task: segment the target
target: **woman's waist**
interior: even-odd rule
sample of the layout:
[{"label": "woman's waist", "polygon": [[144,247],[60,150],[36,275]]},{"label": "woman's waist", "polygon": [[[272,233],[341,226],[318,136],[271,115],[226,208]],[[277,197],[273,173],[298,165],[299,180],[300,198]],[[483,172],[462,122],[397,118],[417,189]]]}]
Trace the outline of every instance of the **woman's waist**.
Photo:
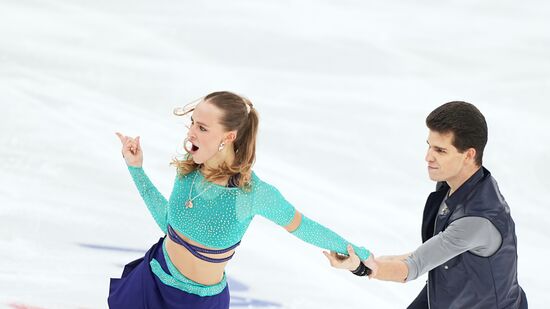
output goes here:
[{"label": "woman's waist", "polygon": [[228,258],[232,256],[235,250],[233,250],[220,254],[215,254],[201,253],[201,256],[213,259],[227,259],[226,261],[220,262],[211,262],[198,257],[187,248],[173,241],[170,237],[166,237],[165,242],[166,253],[168,254],[167,263],[170,261],[175,267],[180,274],[193,281],[205,285],[212,285],[220,283],[224,277],[225,267],[228,263]]},{"label": "woman's waist", "polygon": [[193,262],[188,262],[184,264],[177,261],[178,267],[173,263],[172,258],[168,252],[169,242],[168,237],[164,237],[146,253],[145,258],[149,263],[151,270],[160,281],[165,284],[181,290],[185,292],[201,296],[212,296],[221,293],[227,286],[225,274],[221,269],[221,275],[203,270],[198,274],[188,270],[193,268]]}]

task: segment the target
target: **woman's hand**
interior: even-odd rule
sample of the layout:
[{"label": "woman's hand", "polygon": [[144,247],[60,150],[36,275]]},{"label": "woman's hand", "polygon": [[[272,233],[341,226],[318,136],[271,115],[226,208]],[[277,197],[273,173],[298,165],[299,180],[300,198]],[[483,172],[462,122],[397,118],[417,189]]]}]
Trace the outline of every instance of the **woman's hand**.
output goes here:
[{"label": "woman's hand", "polygon": [[[345,269],[351,271],[356,270],[359,266],[361,262],[359,256],[356,255],[352,246],[349,244],[347,248],[349,256],[339,254],[335,252],[323,252],[329,261],[332,267],[340,269]],[[369,278],[375,278],[378,270],[378,264],[375,259],[373,254],[371,253],[367,259],[363,261],[363,264],[371,270]]]},{"label": "woman's hand", "polygon": [[333,251],[329,252],[323,251],[323,253],[329,261],[332,267],[340,269],[346,269],[352,271],[358,268],[360,263],[360,258],[356,255],[352,246],[349,244],[347,248],[349,256],[344,255],[337,253]]},{"label": "woman's hand", "polygon": [[143,154],[140,143],[140,137],[133,138],[128,136],[123,135],[117,131],[116,134],[119,138],[122,144],[122,154],[128,166],[137,167],[141,167],[143,163]]}]

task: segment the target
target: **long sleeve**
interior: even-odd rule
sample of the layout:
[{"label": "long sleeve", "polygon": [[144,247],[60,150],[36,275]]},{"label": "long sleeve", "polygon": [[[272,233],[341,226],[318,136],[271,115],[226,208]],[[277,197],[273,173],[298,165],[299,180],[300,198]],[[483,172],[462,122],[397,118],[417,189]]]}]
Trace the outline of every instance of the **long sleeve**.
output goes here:
[{"label": "long sleeve", "polygon": [[349,242],[336,233],[320,224],[308,218],[304,215],[302,215],[302,221],[300,225],[292,234],[304,241],[321,248],[347,255],[347,245],[351,244],[355,252],[361,260],[365,260],[370,256],[370,252],[363,247],[359,247]]},{"label": "long sleeve", "polygon": [[136,167],[128,166],[128,169],[137,188],[147,207],[158,225],[163,232],[167,234],[167,222],[168,202],[164,196],[158,191],[141,167]]},{"label": "long sleeve", "polygon": [[[302,215],[302,221],[300,225],[292,234],[302,240],[318,247],[347,255],[347,245],[350,243],[361,260],[365,260],[370,256],[370,252],[366,248],[355,246],[336,233],[320,224]],[[290,224],[295,214],[295,209],[280,193],[276,188],[266,183],[261,182],[256,189],[256,195],[254,205],[254,212],[281,226],[285,226]]]},{"label": "long sleeve", "polygon": [[452,258],[464,252],[469,251],[479,256],[486,257],[491,255],[498,250],[502,242],[502,238],[498,230],[488,219],[481,217],[463,217],[453,222],[442,232],[431,238],[415,250],[405,261],[409,270],[408,276],[406,280],[410,281],[415,279]]}]

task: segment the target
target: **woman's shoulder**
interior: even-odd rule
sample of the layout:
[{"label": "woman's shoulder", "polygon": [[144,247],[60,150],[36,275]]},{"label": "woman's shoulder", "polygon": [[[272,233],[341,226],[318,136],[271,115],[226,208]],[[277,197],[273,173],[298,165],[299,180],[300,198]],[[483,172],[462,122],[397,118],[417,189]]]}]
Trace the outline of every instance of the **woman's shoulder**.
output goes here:
[{"label": "woman's shoulder", "polygon": [[253,188],[257,187],[261,187],[269,184],[264,181],[257,175],[255,171],[251,171],[251,184]]},{"label": "woman's shoulder", "polygon": [[251,178],[252,182],[260,182],[261,180],[257,175],[255,172],[256,171],[251,171]]},{"label": "woman's shoulder", "polygon": [[251,173],[252,186],[252,190],[259,193],[262,192],[278,192],[277,188],[271,184],[265,181],[261,178],[253,171]]}]

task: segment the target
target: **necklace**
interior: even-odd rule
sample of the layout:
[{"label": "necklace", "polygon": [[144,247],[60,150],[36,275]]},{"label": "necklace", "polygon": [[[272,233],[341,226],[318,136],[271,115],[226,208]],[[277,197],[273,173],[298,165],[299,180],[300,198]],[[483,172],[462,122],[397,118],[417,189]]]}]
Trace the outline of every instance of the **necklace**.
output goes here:
[{"label": "necklace", "polygon": [[185,207],[188,208],[193,208],[193,200],[204,193],[212,187],[212,183],[206,188],[201,192],[193,197],[191,196],[195,181],[198,173],[200,173],[201,172],[197,170],[197,171],[193,179],[193,181],[189,191],[188,199],[185,203]]}]

